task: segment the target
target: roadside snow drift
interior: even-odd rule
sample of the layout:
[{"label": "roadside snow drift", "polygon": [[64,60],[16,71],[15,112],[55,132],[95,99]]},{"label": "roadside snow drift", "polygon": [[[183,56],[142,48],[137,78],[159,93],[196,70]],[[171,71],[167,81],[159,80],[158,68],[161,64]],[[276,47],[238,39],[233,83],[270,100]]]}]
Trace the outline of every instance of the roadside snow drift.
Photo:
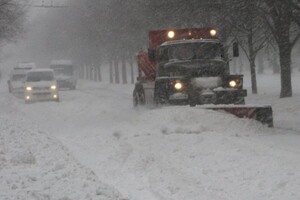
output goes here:
[{"label": "roadside snow drift", "polygon": [[133,85],[113,85],[80,81],[76,91],[61,91],[61,103],[44,102],[27,105],[21,100],[8,95],[2,87],[1,103],[4,108],[1,112],[1,180],[0,191],[4,199],[70,199],[74,200],[89,199],[119,199],[121,195],[130,200],[197,200],[201,199],[220,200],[280,200],[284,199],[293,200],[300,200],[300,150],[299,146],[300,136],[300,87],[294,87],[295,97],[287,99],[278,99],[278,92],[272,87],[274,76],[258,76],[258,81],[263,81],[262,93],[258,95],[249,95],[245,102],[253,104],[269,104],[273,105],[275,128],[269,128],[254,120],[238,118],[227,113],[205,110],[198,106],[194,108],[186,106],[173,106],[158,108],[145,108],[133,109],[131,96]]},{"label": "roadside snow drift", "polygon": [[[87,168],[72,157],[72,153],[57,140],[46,132],[42,131],[29,120],[15,107],[13,107],[10,101],[16,99],[7,98],[7,94],[1,92],[0,133],[0,200],[12,200],[16,199],[29,200],[91,200],[89,199],[116,200],[121,199],[120,195],[117,191],[100,181],[93,171]],[[6,97],[5,101],[2,96]]]}]

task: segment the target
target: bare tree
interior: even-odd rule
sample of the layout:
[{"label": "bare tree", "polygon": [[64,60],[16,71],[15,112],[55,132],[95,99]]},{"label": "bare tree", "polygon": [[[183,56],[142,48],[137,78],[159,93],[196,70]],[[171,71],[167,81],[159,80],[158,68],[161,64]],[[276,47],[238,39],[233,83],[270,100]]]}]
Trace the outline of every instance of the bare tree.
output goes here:
[{"label": "bare tree", "polygon": [[[300,0],[265,0],[264,8],[263,6],[262,10],[265,15],[265,19],[268,24],[271,31],[277,43],[279,51],[280,62],[281,72],[281,89],[280,98],[288,97],[292,96],[291,71],[291,53],[294,46],[300,37],[299,26],[300,28]],[[298,27],[296,32],[292,32],[293,26],[295,23]]]},{"label": "bare tree", "polygon": [[22,26],[25,20],[25,10],[26,10],[24,6],[19,3],[21,2],[14,0],[0,0],[0,42],[11,41],[15,39],[19,34],[23,32],[23,26]]},{"label": "bare tree", "polygon": [[237,40],[239,44],[242,48],[246,56],[249,61],[250,67],[251,77],[252,93],[257,94],[256,68],[255,61],[258,53],[266,44],[270,39],[270,32],[266,25],[264,20],[257,8],[260,5],[261,1],[255,0],[250,1],[246,0],[233,0],[229,2],[233,5],[227,11],[227,16],[226,18],[229,24],[230,23],[233,30],[233,37]]}]

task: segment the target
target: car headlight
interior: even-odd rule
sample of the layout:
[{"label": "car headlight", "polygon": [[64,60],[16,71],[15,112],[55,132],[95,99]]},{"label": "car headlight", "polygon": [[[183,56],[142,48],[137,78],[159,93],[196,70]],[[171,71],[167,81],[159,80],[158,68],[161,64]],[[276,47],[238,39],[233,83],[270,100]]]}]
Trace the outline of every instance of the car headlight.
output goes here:
[{"label": "car headlight", "polygon": [[52,90],[56,90],[57,89],[56,85],[52,85],[51,88]]},{"label": "car headlight", "polygon": [[174,88],[177,90],[181,90],[183,88],[183,84],[179,82],[177,82],[176,84],[175,82]]},{"label": "car headlight", "polygon": [[27,87],[26,88],[27,91],[31,91],[32,89],[33,88],[29,86]]},{"label": "car headlight", "polygon": [[233,80],[232,80],[230,81],[229,82],[229,86],[232,88],[234,88],[238,86],[238,85],[237,81]]}]

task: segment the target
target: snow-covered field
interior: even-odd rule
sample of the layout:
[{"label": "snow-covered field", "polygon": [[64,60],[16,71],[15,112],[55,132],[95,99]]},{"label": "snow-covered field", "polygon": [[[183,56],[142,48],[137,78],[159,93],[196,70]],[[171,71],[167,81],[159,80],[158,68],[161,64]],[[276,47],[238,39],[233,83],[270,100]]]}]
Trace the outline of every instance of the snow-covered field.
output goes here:
[{"label": "snow-covered field", "polygon": [[133,109],[131,97],[133,85],[114,85],[81,81],[76,91],[61,91],[61,103],[47,102],[40,102],[27,105],[20,99],[8,94],[5,82],[1,82],[0,91],[0,199],[75,200],[95,199],[162,200],[197,200],[201,199],[222,200],[280,200],[284,199],[293,200],[300,199],[300,89],[300,74],[293,75],[294,97],[279,100],[279,75],[258,75],[259,95],[251,95],[248,76],[244,79],[249,95],[245,102],[249,104],[269,104],[273,106],[275,128],[268,128],[253,120],[237,118],[228,114],[184,106],[176,106],[157,109]]}]

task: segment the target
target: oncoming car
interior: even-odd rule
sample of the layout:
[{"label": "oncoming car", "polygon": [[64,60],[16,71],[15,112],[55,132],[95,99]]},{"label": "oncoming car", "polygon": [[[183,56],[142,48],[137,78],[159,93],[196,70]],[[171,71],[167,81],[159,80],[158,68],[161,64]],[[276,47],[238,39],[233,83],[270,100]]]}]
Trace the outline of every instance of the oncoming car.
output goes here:
[{"label": "oncoming car", "polygon": [[8,90],[11,94],[11,92],[18,93],[23,93],[24,83],[24,82],[26,75],[27,72],[32,69],[35,69],[36,67],[35,63],[31,62],[21,62],[17,64],[17,66],[12,69],[9,75],[9,80],[7,81],[8,85]]},{"label": "oncoming car", "polygon": [[57,85],[57,83],[54,77],[54,73],[53,70],[49,69],[35,69],[27,72],[24,87],[25,92],[24,93],[25,102],[28,103],[34,101],[42,101],[46,100],[53,101],[59,101],[59,95]]},{"label": "oncoming car", "polygon": [[8,91],[11,93],[23,93],[23,91],[24,85],[23,85],[26,75],[26,71],[25,73],[22,71],[14,71],[12,72],[11,73],[9,79],[7,82],[8,84]]}]

